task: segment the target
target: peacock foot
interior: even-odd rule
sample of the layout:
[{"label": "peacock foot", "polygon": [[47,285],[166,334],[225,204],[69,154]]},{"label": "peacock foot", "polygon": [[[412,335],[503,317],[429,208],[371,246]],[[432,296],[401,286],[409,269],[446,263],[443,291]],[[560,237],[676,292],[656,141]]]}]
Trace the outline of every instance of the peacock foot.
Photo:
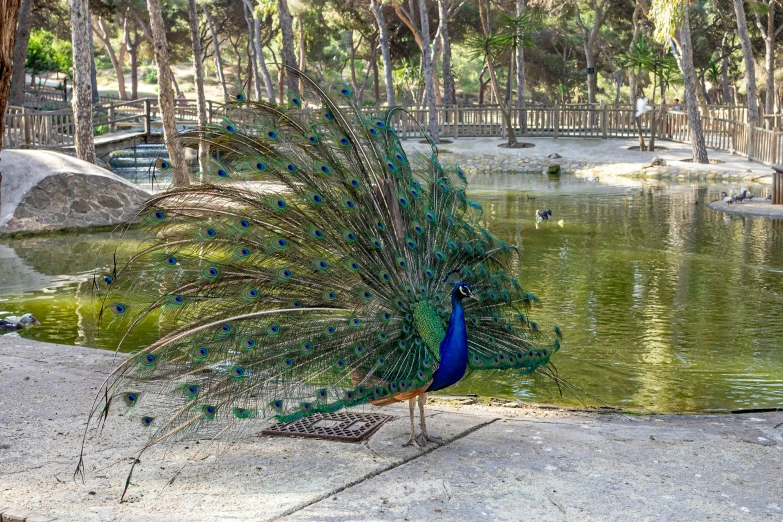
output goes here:
[{"label": "peacock foot", "polygon": [[412,433],[411,435],[407,442],[401,445],[404,447],[409,446],[414,446],[417,448],[421,448],[420,444],[417,442],[416,438]]},{"label": "peacock foot", "polygon": [[440,436],[428,434],[427,432],[422,432],[419,436],[422,442],[422,445],[426,446],[427,442],[433,442],[439,444],[443,444],[443,438]]}]

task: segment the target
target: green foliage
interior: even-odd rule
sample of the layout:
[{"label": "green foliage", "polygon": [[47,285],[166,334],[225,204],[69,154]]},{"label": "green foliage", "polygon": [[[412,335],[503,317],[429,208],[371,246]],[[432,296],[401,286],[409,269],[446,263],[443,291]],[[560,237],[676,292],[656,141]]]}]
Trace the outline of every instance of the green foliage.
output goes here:
[{"label": "green foliage", "polygon": [[153,67],[149,68],[145,69],[141,76],[141,80],[146,83],[153,84],[158,84],[158,78],[157,69]]},{"label": "green foliage", "polygon": [[70,77],[72,76],[72,49],[70,41],[57,38],[52,32],[42,29],[33,29],[30,34],[27,53],[24,66],[35,74],[42,72],[58,72],[63,73]]},{"label": "green foliage", "polygon": [[642,73],[653,74],[655,81],[653,92],[653,101],[655,96],[655,86],[660,85],[664,91],[667,87],[681,82],[681,74],[676,60],[668,54],[663,54],[662,49],[653,47],[648,39],[642,34],[628,52],[618,57],[618,63],[621,68],[632,71],[637,74]]}]

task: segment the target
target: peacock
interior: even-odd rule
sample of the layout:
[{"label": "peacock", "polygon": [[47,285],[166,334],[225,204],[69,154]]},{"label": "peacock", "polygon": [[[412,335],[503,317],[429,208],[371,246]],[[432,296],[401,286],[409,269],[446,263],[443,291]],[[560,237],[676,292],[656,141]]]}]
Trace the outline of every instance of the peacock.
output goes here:
[{"label": "peacock", "polygon": [[[247,101],[242,93],[220,111],[219,122],[181,135],[185,146],[209,145],[209,163],[192,173],[191,184],[155,194],[137,213],[145,240],[135,254],[95,277],[94,284],[101,297],[100,315],[129,332],[149,320],[158,323],[161,337],[134,350],[106,379],[93,403],[88,424],[101,425],[116,411],[142,425],[147,437],[139,444],[139,455],[156,444],[193,437],[222,437],[236,430],[252,430],[273,418],[283,422],[365,404],[384,405],[409,400],[411,428],[408,446],[438,440],[427,431],[424,410],[427,394],[457,384],[468,371],[501,370],[557,376],[548,361],[560,346],[561,333],[557,325],[546,329],[531,317],[530,309],[540,299],[523,289],[514,275],[521,269],[518,249],[492,234],[484,223],[482,205],[466,196],[467,177],[460,167],[441,164],[433,143],[425,153],[406,153],[392,124],[393,116],[407,117],[400,107],[370,117],[358,108],[349,85],[326,88],[296,70],[289,71],[298,77],[301,92],[290,92],[282,105]],[[416,435],[414,411],[417,401],[420,409],[420,436]],[[167,160],[158,160],[156,168],[163,171],[173,168]]]}]

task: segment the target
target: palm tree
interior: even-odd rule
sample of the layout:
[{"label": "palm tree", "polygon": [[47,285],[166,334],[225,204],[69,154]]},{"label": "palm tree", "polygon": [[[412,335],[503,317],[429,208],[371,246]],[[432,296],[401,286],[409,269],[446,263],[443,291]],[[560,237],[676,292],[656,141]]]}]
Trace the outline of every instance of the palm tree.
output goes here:
[{"label": "palm tree", "polygon": [[[617,59],[622,69],[631,70],[634,74],[645,73],[653,74],[653,86],[651,104],[654,108],[657,88],[661,85],[661,94],[665,97],[665,91],[668,86],[677,81],[678,65],[672,56],[663,55],[656,49],[651,46],[648,39],[641,35],[628,51]],[[654,145],[657,119],[653,110],[652,115],[651,136],[648,151],[654,151]],[[640,151],[644,148],[640,121],[637,125],[639,131],[640,145]]]},{"label": "palm tree", "polygon": [[507,49],[507,43],[501,35],[490,33],[485,33],[485,36],[478,36],[470,38],[465,43],[467,50],[467,59],[474,60],[482,59],[488,68],[490,75],[490,79],[493,90],[500,107],[506,125],[508,141],[507,145],[510,149],[517,145],[516,135],[511,116],[510,106],[501,95],[500,88],[497,78],[496,69],[497,57],[503,54]]},{"label": "palm tree", "polygon": [[520,110],[520,130],[524,135],[526,118],[524,108],[524,99],[523,95],[524,89],[524,62],[518,59],[524,48],[533,44],[532,31],[535,20],[529,11],[522,11],[514,16],[501,14],[501,23],[502,31],[498,35],[498,41],[501,47],[510,51],[507,84],[509,88],[512,83],[515,71],[517,68],[517,87],[518,91],[517,106]]}]

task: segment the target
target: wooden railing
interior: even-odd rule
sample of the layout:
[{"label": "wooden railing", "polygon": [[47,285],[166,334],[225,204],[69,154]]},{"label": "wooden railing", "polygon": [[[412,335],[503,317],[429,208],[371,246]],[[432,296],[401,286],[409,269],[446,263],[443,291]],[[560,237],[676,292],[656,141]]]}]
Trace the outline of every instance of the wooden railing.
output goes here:
[{"label": "wooden railing", "polygon": [[[553,105],[530,104],[524,109],[514,109],[511,113],[511,125],[518,137],[538,137],[635,138],[639,133],[633,107],[627,104],[613,105]],[[731,106],[701,106],[705,145],[769,164],[783,162],[783,140],[778,129],[751,128],[745,120],[747,113],[746,108]],[[72,146],[74,129],[71,108],[47,112],[11,106],[7,112],[3,148],[29,147],[54,148]],[[500,106],[462,107],[444,107],[437,108],[437,119],[440,135],[444,138],[489,137],[507,137],[507,124]],[[132,101],[111,101],[97,104],[94,109],[94,127],[101,133],[113,133],[125,130],[138,130],[147,133],[160,132],[161,121],[157,98],[145,98]],[[654,121],[657,139],[684,142],[691,141],[687,113],[664,105],[640,117],[642,135],[649,138]],[[428,120],[428,110],[420,108],[404,108],[393,112],[390,123],[401,139],[420,139],[424,136]],[[196,106],[192,100],[177,101],[175,116],[178,126],[195,126],[197,121]],[[224,107],[222,103],[209,101],[207,109],[211,120]],[[385,108],[365,107],[360,111],[367,116],[385,113]]]}]

